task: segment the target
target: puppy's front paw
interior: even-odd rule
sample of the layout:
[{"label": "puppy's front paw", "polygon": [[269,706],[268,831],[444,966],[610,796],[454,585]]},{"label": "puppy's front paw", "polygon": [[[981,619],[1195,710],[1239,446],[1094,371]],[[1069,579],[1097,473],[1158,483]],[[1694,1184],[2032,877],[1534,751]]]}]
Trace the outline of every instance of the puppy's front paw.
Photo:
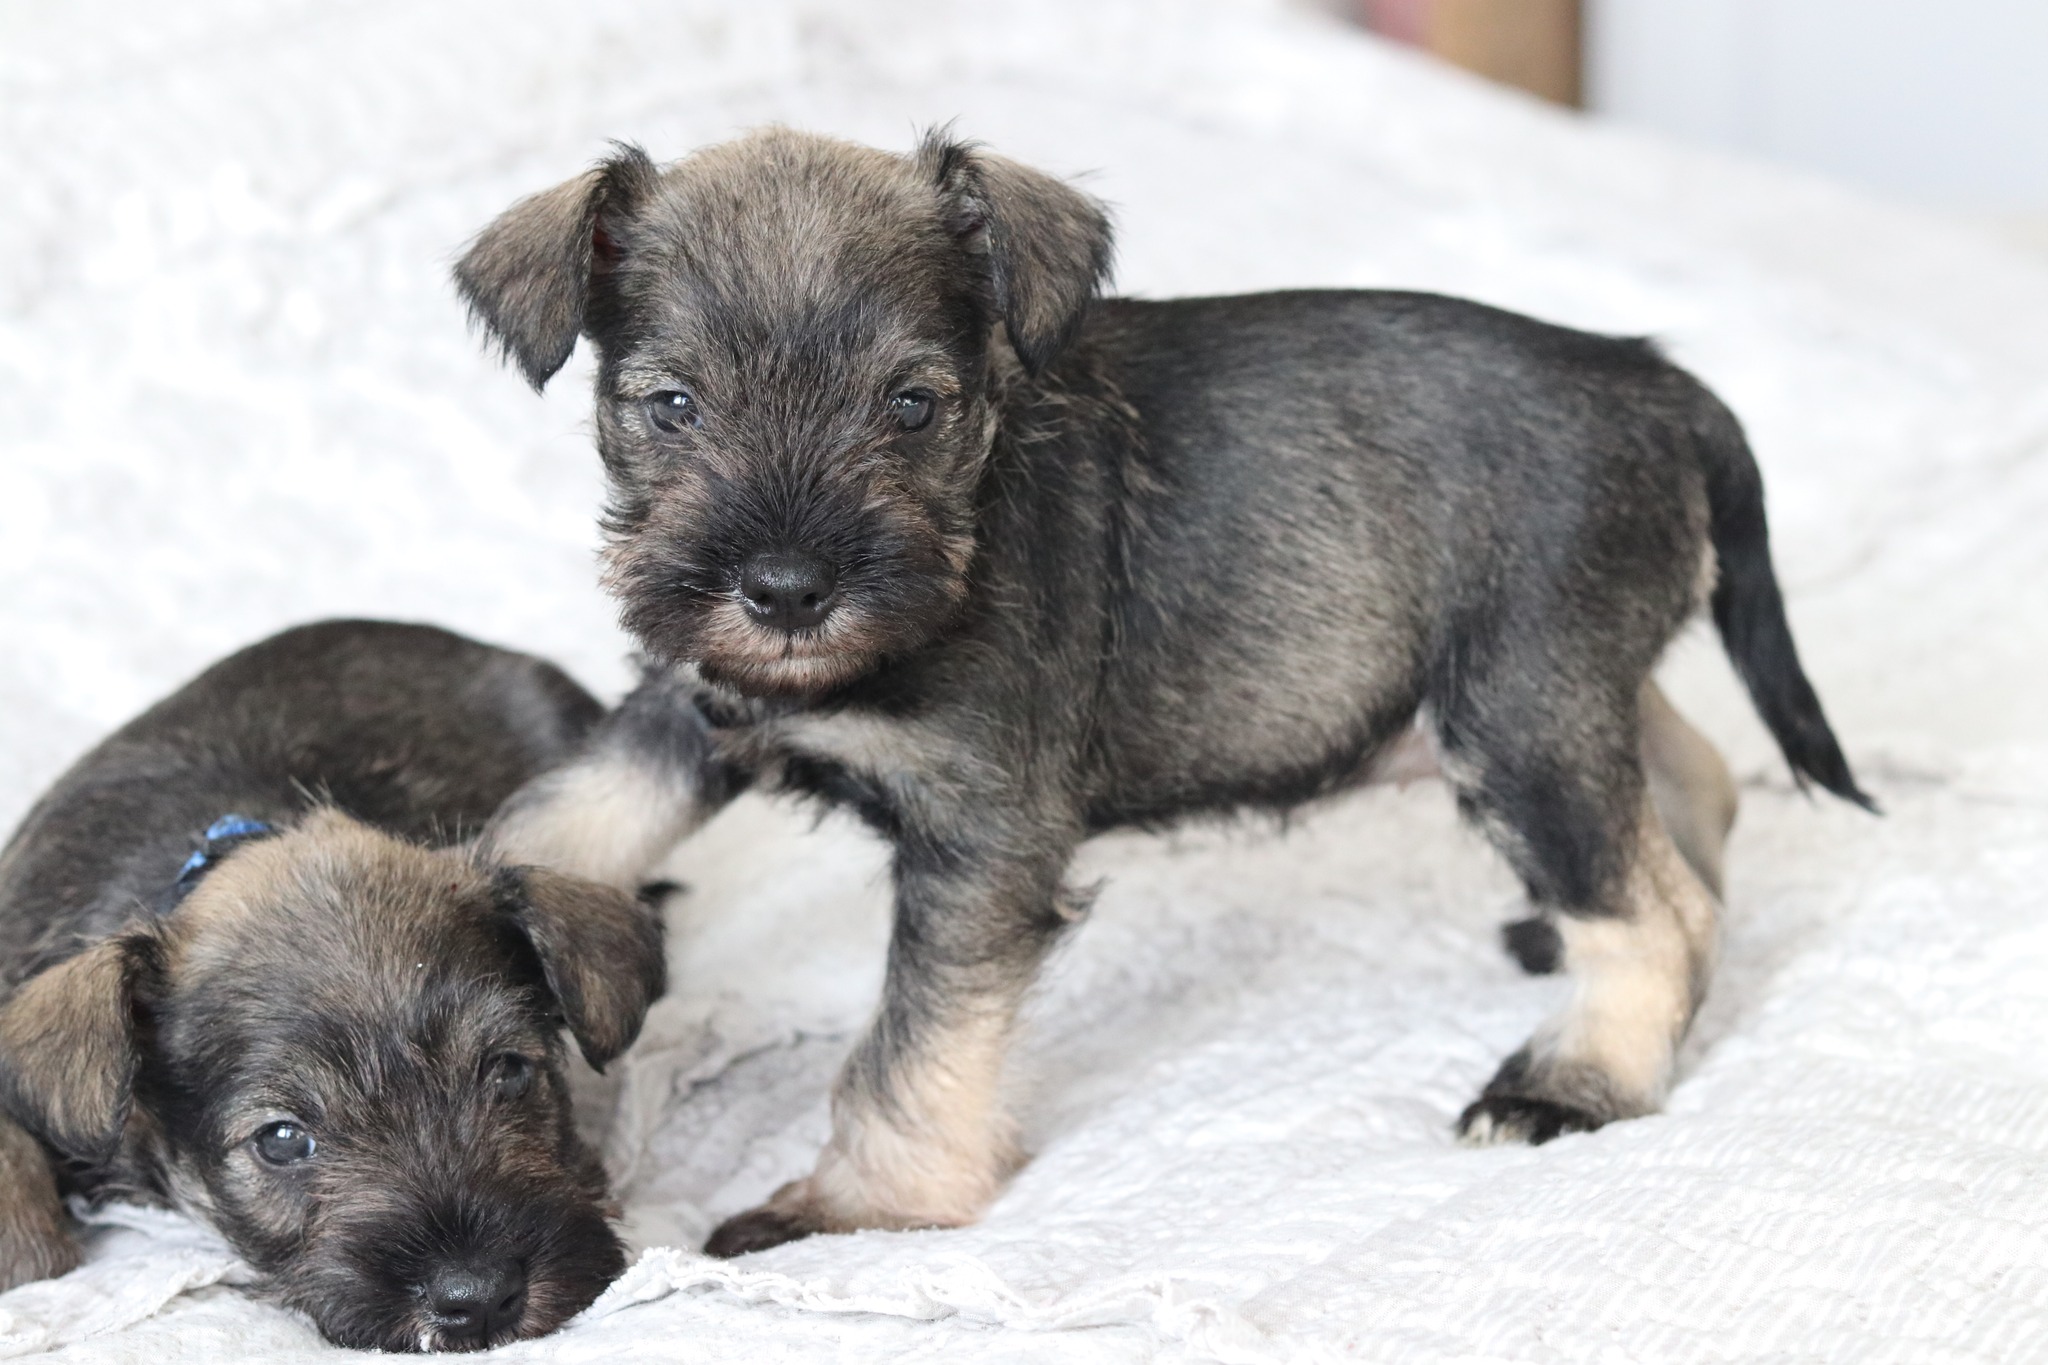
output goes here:
[{"label": "puppy's front paw", "polygon": [[705,1255],[725,1259],[767,1249],[823,1232],[835,1229],[812,1209],[804,1196],[807,1182],[798,1181],[782,1187],[764,1205],[729,1218],[715,1229],[703,1248]]},{"label": "puppy's front paw", "polygon": [[1519,1141],[1538,1146],[1565,1133],[1595,1131],[1605,1120],[1583,1110],[1547,1100],[1507,1095],[1487,1095],[1468,1106],[1456,1124],[1460,1140],[1471,1145],[1492,1145]]},{"label": "puppy's front paw", "polygon": [[703,1248],[705,1254],[714,1258],[725,1259],[767,1249],[809,1236],[824,1229],[810,1225],[800,1217],[765,1205],[728,1219],[715,1229]]}]

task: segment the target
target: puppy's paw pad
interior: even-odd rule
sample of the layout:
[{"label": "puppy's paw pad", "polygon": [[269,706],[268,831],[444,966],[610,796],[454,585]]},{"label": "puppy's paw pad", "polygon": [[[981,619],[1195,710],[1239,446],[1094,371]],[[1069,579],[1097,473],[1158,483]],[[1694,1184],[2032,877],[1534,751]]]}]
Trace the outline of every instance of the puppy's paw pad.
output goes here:
[{"label": "puppy's paw pad", "polygon": [[1498,1095],[1481,1097],[1463,1112],[1456,1127],[1460,1140],[1472,1146],[1519,1142],[1538,1146],[1565,1133],[1594,1131],[1603,1125],[1600,1118],[1573,1107],[1541,1099]]},{"label": "puppy's paw pad", "polygon": [[715,1229],[703,1248],[705,1254],[714,1258],[725,1259],[767,1249],[806,1237],[824,1230],[800,1214],[765,1206],[733,1216]]},{"label": "puppy's paw pad", "polygon": [[664,879],[642,883],[635,892],[636,898],[643,904],[658,910],[672,897],[688,894],[690,888],[687,884],[673,880]]},{"label": "puppy's paw pad", "polygon": [[1558,971],[1563,962],[1564,947],[1561,935],[1550,921],[1540,918],[1530,918],[1502,925],[1503,947],[1525,972],[1532,975],[1548,975]]}]

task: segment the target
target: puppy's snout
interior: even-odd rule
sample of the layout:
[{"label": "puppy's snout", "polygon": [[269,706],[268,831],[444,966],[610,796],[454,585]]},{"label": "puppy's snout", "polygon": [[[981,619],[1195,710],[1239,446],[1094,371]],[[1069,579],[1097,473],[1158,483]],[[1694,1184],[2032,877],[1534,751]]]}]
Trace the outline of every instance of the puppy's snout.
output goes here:
[{"label": "puppy's snout", "polygon": [[837,574],[832,564],[816,554],[800,550],[784,550],[755,555],[742,567],[741,590],[750,616],[761,624],[788,631],[816,626],[833,610]]},{"label": "puppy's snout", "polygon": [[447,1346],[484,1346],[499,1340],[516,1328],[524,1311],[527,1294],[526,1276],[518,1264],[509,1260],[460,1262],[444,1265],[433,1272],[426,1285],[426,1296],[436,1331]]}]

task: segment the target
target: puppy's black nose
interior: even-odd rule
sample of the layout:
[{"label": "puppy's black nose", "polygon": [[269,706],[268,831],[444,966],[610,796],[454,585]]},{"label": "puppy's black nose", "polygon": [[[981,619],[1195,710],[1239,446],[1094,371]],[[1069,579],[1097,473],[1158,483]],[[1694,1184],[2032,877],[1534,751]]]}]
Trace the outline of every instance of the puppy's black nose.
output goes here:
[{"label": "puppy's black nose", "polygon": [[513,1261],[467,1261],[445,1265],[432,1273],[425,1291],[431,1318],[440,1336],[452,1345],[460,1343],[489,1344],[517,1325],[525,1308],[527,1283],[522,1269]]},{"label": "puppy's black nose", "polygon": [[833,609],[837,575],[832,565],[822,557],[801,550],[785,550],[756,555],[743,566],[741,588],[750,616],[762,624],[789,631],[817,625]]}]

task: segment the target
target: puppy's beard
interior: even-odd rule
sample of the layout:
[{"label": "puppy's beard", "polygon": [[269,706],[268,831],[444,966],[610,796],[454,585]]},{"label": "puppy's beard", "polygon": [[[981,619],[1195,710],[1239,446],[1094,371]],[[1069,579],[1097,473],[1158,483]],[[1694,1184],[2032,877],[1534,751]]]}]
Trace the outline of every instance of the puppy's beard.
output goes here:
[{"label": "puppy's beard", "polygon": [[527,1330],[522,1319],[522,1324],[493,1335],[488,1339],[455,1335],[429,1324],[423,1324],[418,1330],[416,1349],[423,1354],[460,1353],[480,1352],[542,1334]]},{"label": "puppy's beard", "polygon": [[[268,1286],[267,1296],[309,1314],[328,1339],[344,1347],[392,1352],[481,1350],[547,1334],[590,1305],[625,1268],[624,1248],[607,1220],[608,1208],[583,1198],[516,1188],[508,1195],[463,1203],[440,1199],[430,1205],[388,1200],[365,1217],[343,1219],[344,1226],[316,1232]],[[466,1330],[439,1322],[424,1288],[436,1266],[455,1256],[509,1257],[525,1271],[524,1300],[516,1318],[481,1340]],[[450,1227],[466,1228],[467,1234],[450,1241]]]},{"label": "puppy's beard", "polygon": [[705,678],[749,695],[807,697],[850,682],[875,668],[882,652],[858,607],[848,605],[834,610],[817,626],[791,633],[768,628],[754,622],[737,599],[721,599],[710,608],[697,635],[695,665]]}]

